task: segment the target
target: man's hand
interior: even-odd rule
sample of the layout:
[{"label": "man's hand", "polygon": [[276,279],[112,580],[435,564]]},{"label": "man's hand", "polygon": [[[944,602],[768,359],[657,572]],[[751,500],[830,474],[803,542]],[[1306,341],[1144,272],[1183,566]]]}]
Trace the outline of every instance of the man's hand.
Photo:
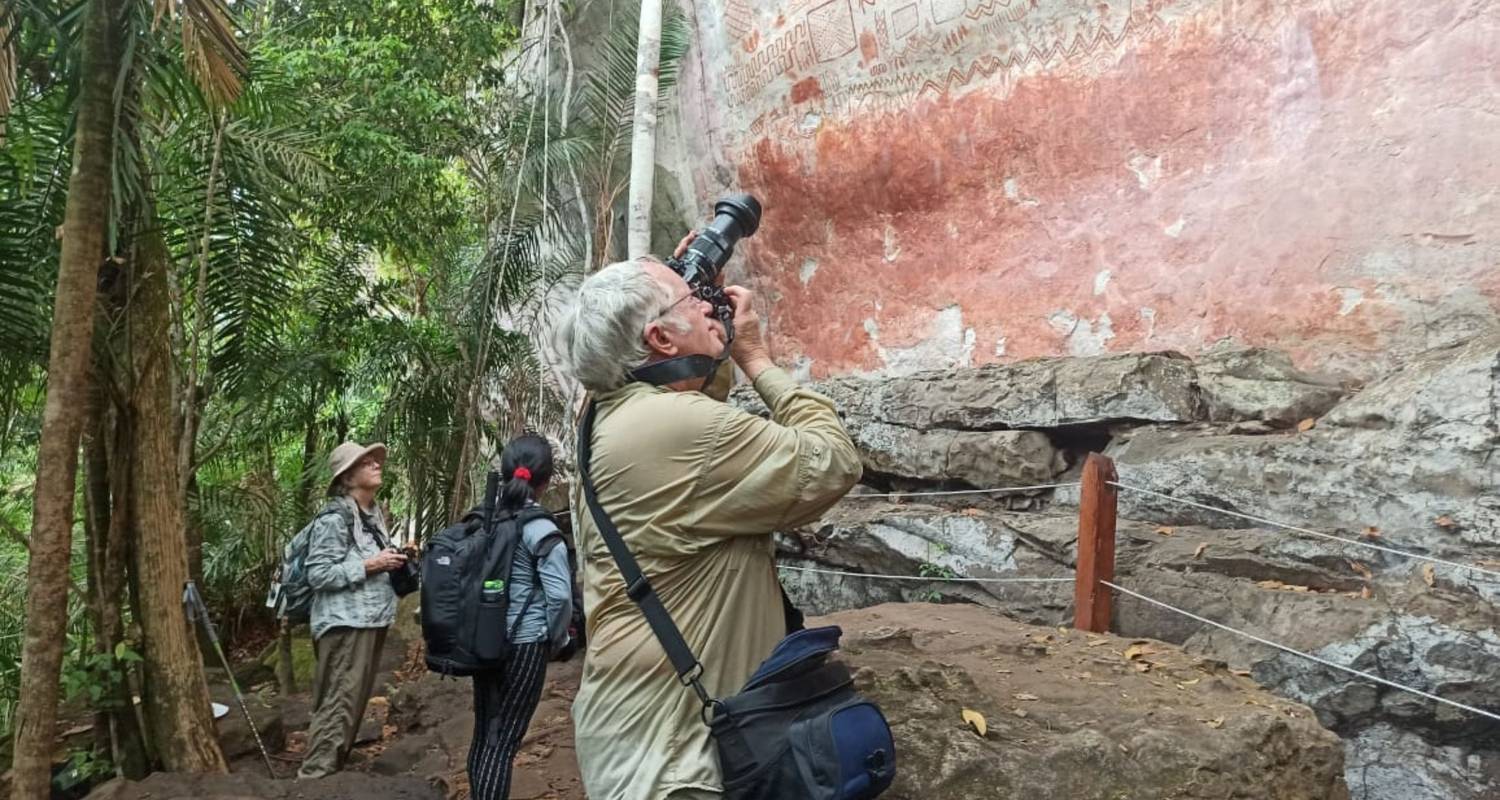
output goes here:
[{"label": "man's hand", "polygon": [[761,333],[759,318],[753,307],[753,295],[750,290],[739,286],[730,286],[723,289],[733,304],[735,334],[731,354],[736,363],[752,382],[766,369],[774,365]]},{"label": "man's hand", "polygon": [[405,565],[407,561],[407,556],[399,551],[393,550],[385,550],[369,558],[364,561],[366,575],[370,575],[395,570]]},{"label": "man's hand", "polygon": [[691,243],[696,237],[698,232],[692,229],[679,243],[674,251],[673,258],[681,258],[688,248]]}]

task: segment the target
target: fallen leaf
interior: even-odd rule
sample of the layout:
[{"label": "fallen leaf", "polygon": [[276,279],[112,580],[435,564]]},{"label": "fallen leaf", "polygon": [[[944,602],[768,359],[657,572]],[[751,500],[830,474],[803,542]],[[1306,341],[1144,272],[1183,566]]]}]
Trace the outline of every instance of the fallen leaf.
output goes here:
[{"label": "fallen leaf", "polygon": [[961,713],[962,719],[968,724],[982,737],[986,736],[987,732],[987,724],[984,716],[980,713],[970,709],[964,708]]},{"label": "fallen leaf", "polygon": [[1431,563],[1422,565],[1422,574],[1424,582],[1430,587],[1435,585],[1435,568]]},{"label": "fallen leaf", "polygon": [[1102,640],[1090,641],[1087,646],[1090,647],[1096,647],[1109,644],[1109,641],[1101,639]]},{"label": "fallen leaf", "polygon": [[1369,568],[1358,561],[1346,561],[1352,570],[1367,580],[1371,580],[1373,576]]},{"label": "fallen leaf", "polygon": [[1018,701],[1036,701],[1040,699],[1035,695],[1024,693],[1018,693],[1013,695],[1013,698]]},{"label": "fallen leaf", "polygon": [[969,508],[962,509],[959,513],[964,516],[971,517],[977,516],[981,513],[979,509],[971,507]]},{"label": "fallen leaf", "polygon": [[1297,426],[1297,430],[1300,432],[1305,432],[1315,427],[1316,423],[1316,419],[1312,418],[1308,418],[1301,421]]},{"label": "fallen leaf", "polygon": [[1176,683],[1178,689],[1184,689],[1197,684],[1202,680],[1198,678],[1188,680]]},{"label": "fallen leaf", "polygon": [[1243,677],[1251,677],[1251,672],[1248,670],[1230,669],[1231,674],[1236,676]]},{"label": "fallen leaf", "polygon": [[1381,538],[1380,530],[1376,527],[1372,526],[1366,526],[1361,534],[1366,538],[1371,539],[1377,539]]},{"label": "fallen leaf", "polygon": [[1019,708],[1015,708],[1012,712],[1016,717],[1021,718],[1027,718],[1028,714],[1024,709]]},{"label": "fallen leaf", "polygon": [[1370,586],[1366,585],[1362,589],[1359,595],[1361,599],[1371,599],[1373,593]]},{"label": "fallen leaf", "polygon": [[1224,718],[1214,718],[1214,719],[1206,721],[1209,727],[1216,729],[1222,728],[1224,724]]},{"label": "fallen leaf", "polygon": [[1435,524],[1439,527],[1449,529],[1457,527],[1457,523],[1448,515],[1442,515],[1435,520]]},{"label": "fallen leaf", "polygon": [[1145,642],[1136,642],[1131,645],[1124,651],[1123,656],[1128,660],[1132,660],[1140,658],[1146,655],[1154,654],[1155,651]]},{"label": "fallen leaf", "polygon": [[1256,581],[1256,585],[1261,588],[1268,589],[1281,589],[1287,585],[1282,582],[1273,580]]},{"label": "fallen leaf", "polygon": [[1144,673],[1150,671],[1152,667],[1152,663],[1145,661],[1136,661],[1132,664],[1138,672]]},{"label": "fallen leaf", "polygon": [[1193,558],[1197,559],[1202,557],[1208,547],[1208,543],[1200,543],[1194,551]]},{"label": "fallen leaf", "polygon": [[1155,529],[1155,533],[1164,536],[1172,536],[1175,532],[1175,528],[1168,526],[1160,526]]}]

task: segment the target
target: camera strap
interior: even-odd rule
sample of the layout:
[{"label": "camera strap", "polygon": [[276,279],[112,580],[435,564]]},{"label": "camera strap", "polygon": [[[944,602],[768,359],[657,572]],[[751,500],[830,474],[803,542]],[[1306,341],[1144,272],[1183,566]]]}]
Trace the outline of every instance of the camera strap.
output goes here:
[{"label": "camera strap", "polygon": [[628,596],[641,610],[654,634],[661,644],[681,683],[692,688],[705,706],[714,701],[701,684],[702,667],[623,539],[607,513],[601,507],[590,475],[591,443],[596,406],[591,399],[586,409],[579,428],[578,463],[586,500],[593,519],[625,581]]}]

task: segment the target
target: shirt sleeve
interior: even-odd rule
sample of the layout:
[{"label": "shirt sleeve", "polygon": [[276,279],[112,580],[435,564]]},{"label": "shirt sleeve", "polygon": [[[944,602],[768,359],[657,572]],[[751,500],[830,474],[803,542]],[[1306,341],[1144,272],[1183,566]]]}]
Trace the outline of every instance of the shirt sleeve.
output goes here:
[{"label": "shirt sleeve", "polygon": [[[537,571],[542,590],[549,640],[555,650],[568,642],[568,628],[571,622],[573,610],[572,574],[565,543],[558,540],[546,555],[537,561]],[[533,540],[528,544],[535,554],[536,545],[548,536],[559,533],[557,527],[549,525],[529,537]]]},{"label": "shirt sleeve", "polygon": [[705,433],[711,439],[684,526],[701,535],[761,534],[814,521],[849,491],[863,474],[858,451],[829,399],[797,384],[782,370],[773,367],[761,372],[754,386],[772,413],[770,421],[718,402]]},{"label": "shirt sleeve", "polygon": [[329,513],[319,517],[310,535],[308,555],[305,560],[308,584],[315,591],[337,591],[363,582],[366,577],[363,559],[356,548],[352,546],[351,534],[342,515],[337,513]]}]

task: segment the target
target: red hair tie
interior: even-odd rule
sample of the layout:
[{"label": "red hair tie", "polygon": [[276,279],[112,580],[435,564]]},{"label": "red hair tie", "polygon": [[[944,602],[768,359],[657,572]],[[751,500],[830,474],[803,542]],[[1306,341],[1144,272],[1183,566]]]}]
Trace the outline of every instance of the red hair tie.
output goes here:
[{"label": "red hair tie", "polygon": [[518,478],[529,483],[532,477],[532,472],[526,467],[520,466],[513,469],[513,478]]}]

